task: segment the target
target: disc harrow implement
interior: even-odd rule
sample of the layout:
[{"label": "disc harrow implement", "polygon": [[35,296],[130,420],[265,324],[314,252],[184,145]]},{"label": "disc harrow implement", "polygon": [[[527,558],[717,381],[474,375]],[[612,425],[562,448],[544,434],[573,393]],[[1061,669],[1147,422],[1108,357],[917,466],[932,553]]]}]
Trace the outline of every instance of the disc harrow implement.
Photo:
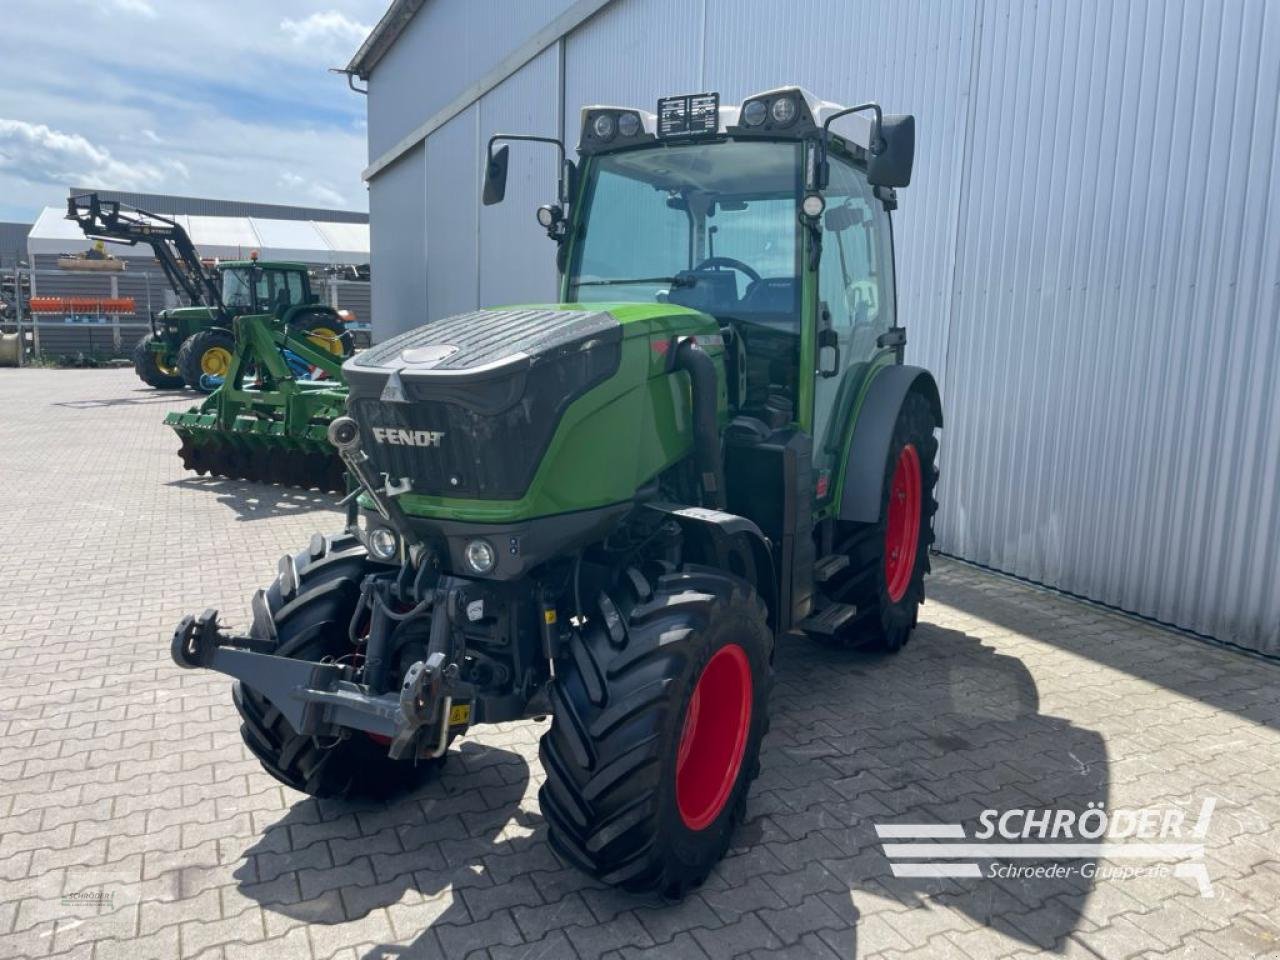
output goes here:
[{"label": "disc harrow implement", "polygon": [[[242,317],[237,319],[235,350],[222,384],[199,405],[186,411],[169,413],[164,422],[182,439],[178,453],[185,468],[197,474],[331,492],[346,491],[344,466],[327,439],[327,425],[344,411],[347,393],[341,374],[341,358],[302,335],[267,317]],[[301,360],[312,379],[302,379],[295,357]]]}]

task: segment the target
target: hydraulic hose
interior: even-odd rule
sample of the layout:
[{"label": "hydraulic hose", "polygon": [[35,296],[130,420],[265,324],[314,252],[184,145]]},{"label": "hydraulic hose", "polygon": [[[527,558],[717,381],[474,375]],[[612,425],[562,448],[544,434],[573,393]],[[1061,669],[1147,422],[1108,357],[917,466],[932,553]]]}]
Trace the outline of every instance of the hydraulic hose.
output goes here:
[{"label": "hydraulic hose", "polygon": [[724,509],[723,467],[717,418],[717,375],[714,363],[708,354],[700,348],[693,338],[687,338],[679,342],[674,359],[674,369],[687,371],[691,382],[694,455],[705,505],[717,509]]}]

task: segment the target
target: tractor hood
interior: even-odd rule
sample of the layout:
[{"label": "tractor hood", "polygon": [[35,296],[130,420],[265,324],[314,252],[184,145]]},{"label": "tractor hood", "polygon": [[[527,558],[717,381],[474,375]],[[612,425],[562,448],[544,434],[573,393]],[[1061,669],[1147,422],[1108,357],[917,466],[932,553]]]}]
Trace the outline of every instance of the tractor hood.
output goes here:
[{"label": "tractor hood", "polygon": [[625,328],[608,310],[541,308],[480,310],[446,318],[392,338],[350,359],[343,368],[350,391],[349,410],[360,426],[363,447],[377,472],[411,479],[414,494],[483,499],[516,499],[524,494],[567,406],[618,371]]},{"label": "tractor hood", "polygon": [[513,307],[477,311],[441,319],[385,341],[345,362],[343,373],[349,388],[348,411],[360,427],[361,443],[374,473],[410,481],[410,491],[398,499],[406,513],[422,517],[490,522],[567,513],[631,500],[636,490],[686,453],[690,444],[686,385],[671,374],[671,347],[680,336],[696,335],[719,365],[722,351],[717,322],[710,316],[674,304],[611,303]]}]

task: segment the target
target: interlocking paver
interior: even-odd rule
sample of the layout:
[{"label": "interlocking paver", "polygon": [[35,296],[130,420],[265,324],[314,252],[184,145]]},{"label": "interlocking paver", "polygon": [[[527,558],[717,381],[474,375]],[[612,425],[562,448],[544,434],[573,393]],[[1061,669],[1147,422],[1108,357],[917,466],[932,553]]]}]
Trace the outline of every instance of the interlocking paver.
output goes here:
[{"label": "interlocking paver", "polygon": [[[372,957],[722,957],[753,956],[1016,957],[1048,948],[1069,956],[1231,957],[1275,953],[1280,839],[1280,669],[939,558],[914,642],[897,657],[830,651],[796,638],[780,643],[772,725],[744,825],[704,888],[677,906],[616,893],[564,866],[550,850],[537,805],[537,742],[546,724],[514,723],[478,731],[456,746],[442,776],[396,803],[360,806],[311,801],[271,780],[242,746],[226,679],[172,667],[165,637],[181,614],[212,605],[244,623],[251,593],[273,575],[276,558],[339,522],[331,497],[183,475],[161,415],[191,398],[144,389],[129,371],[0,371],[0,446],[8,500],[0,518],[0,542],[21,546],[39,532],[41,552],[0,551],[0,676],[9,692],[0,722],[0,955],[185,960],[197,957],[366,960]],[[986,807],[1135,807],[1161,799],[1193,809],[1209,794],[1219,800],[1205,855],[1216,896],[1205,900],[1180,877],[1040,883],[892,878],[872,824],[885,820],[973,821]],[[61,899],[93,889],[112,895],[100,906]]]}]

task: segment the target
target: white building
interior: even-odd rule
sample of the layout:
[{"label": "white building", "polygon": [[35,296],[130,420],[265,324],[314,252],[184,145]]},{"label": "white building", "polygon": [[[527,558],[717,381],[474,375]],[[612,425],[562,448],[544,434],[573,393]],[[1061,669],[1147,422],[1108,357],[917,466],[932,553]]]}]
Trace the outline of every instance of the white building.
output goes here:
[{"label": "white building", "polygon": [[594,102],[652,108],[661,95],[717,90],[725,103],[789,82],[846,104],[875,98],[889,111],[917,115],[916,173],[896,217],[901,317],[909,332],[908,360],[936,371],[946,407],[939,542],[942,551],[1229,642],[1280,655],[1280,15],[1266,0],[1190,0],[1182,4],[997,0],[493,0],[395,0],[349,68],[367,83],[375,337],[482,304],[555,299],[554,250],[532,218],[535,205],[554,199],[554,162],[551,150],[513,150],[507,202],[490,208],[478,202],[486,138],[498,131],[577,137],[580,106]]}]

